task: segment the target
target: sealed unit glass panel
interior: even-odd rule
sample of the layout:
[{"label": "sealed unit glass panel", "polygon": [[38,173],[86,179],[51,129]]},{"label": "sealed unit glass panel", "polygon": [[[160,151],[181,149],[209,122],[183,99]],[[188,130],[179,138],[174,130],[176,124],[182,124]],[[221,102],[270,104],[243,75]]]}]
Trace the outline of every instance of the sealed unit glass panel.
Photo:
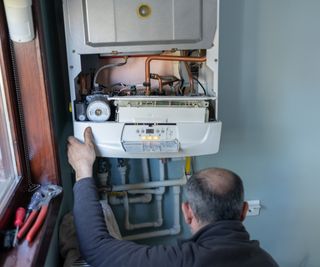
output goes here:
[{"label": "sealed unit glass panel", "polygon": [[14,156],[13,147],[7,109],[6,100],[3,88],[2,78],[0,69],[0,137],[1,135],[0,142],[0,214],[6,202],[6,201],[11,194],[13,189],[17,182],[17,172],[15,160]]}]

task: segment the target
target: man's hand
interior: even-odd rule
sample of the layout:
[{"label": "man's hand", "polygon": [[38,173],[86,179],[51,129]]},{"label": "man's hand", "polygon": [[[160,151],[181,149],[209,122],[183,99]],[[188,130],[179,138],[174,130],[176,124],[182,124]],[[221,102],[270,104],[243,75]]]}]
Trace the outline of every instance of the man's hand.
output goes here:
[{"label": "man's hand", "polygon": [[96,157],[94,144],[93,139],[92,131],[90,127],[87,127],[84,132],[84,144],[71,135],[68,139],[68,160],[70,164],[76,172],[76,179],[77,181],[83,178],[92,177],[92,168]]}]

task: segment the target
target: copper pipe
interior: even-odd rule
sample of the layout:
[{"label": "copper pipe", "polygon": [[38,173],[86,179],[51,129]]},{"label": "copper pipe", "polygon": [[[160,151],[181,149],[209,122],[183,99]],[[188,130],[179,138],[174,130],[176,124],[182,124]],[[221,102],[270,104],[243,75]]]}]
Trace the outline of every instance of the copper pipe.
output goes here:
[{"label": "copper pipe", "polygon": [[83,73],[82,72],[79,76],[79,87],[80,97],[81,95],[85,95],[87,94],[86,90],[87,92],[86,79],[86,75]]},{"label": "copper pipe", "polygon": [[155,79],[157,79],[159,84],[159,93],[161,94],[162,93],[162,89],[163,85],[162,86],[162,81],[161,77],[157,74],[150,74],[150,78]]},{"label": "copper pipe", "polygon": [[145,81],[146,91],[146,95],[149,95],[150,93],[151,86],[150,85],[150,65],[151,61],[155,60],[170,61],[174,61],[193,62],[204,62],[206,61],[206,57],[193,57],[177,56],[157,55],[153,56],[151,56],[146,59],[145,64]]},{"label": "copper pipe", "polygon": [[180,80],[177,77],[173,76],[160,76],[159,74],[151,73],[150,74],[150,79],[154,79],[158,80],[159,88],[159,94],[162,94],[163,88],[166,85],[171,84]]}]

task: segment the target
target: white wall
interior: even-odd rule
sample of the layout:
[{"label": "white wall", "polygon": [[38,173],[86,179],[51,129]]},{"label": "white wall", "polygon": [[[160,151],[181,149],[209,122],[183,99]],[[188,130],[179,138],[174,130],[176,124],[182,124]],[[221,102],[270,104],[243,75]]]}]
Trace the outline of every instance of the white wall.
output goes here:
[{"label": "white wall", "polygon": [[263,206],[260,217],[247,218],[246,225],[253,238],[261,241],[262,246],[274,256],[281,266],[320,266],[320,108],[320,0],[221,0],[220,51],[219,104],[220,118],[223,122],[221,149],[217,155],[197,158],[197,170],[209,166],[219,166],[232,169],[240,175],[244,181],[247,199],[261,199]]}]

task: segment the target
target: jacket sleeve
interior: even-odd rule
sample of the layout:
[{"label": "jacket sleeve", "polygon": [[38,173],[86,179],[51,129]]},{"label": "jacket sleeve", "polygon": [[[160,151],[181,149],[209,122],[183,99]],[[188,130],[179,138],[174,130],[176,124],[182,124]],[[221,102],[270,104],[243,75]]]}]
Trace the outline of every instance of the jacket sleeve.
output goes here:
[{"label": "jacket sleeve", "polygon": [[74,207],[74,219],[81,252],[85,260],[93,267],[104,266],[128,266],[132,267],[137,266],[182,266],[182,255],[180,247],[176,246],[151,246],[139,245],[129,241],[115,239],[108,233],[103,216],[102,210],[99,202],[99,198],[93,178],[88,177],[80,180],[74,186],[74,196],[75,200]]}]

